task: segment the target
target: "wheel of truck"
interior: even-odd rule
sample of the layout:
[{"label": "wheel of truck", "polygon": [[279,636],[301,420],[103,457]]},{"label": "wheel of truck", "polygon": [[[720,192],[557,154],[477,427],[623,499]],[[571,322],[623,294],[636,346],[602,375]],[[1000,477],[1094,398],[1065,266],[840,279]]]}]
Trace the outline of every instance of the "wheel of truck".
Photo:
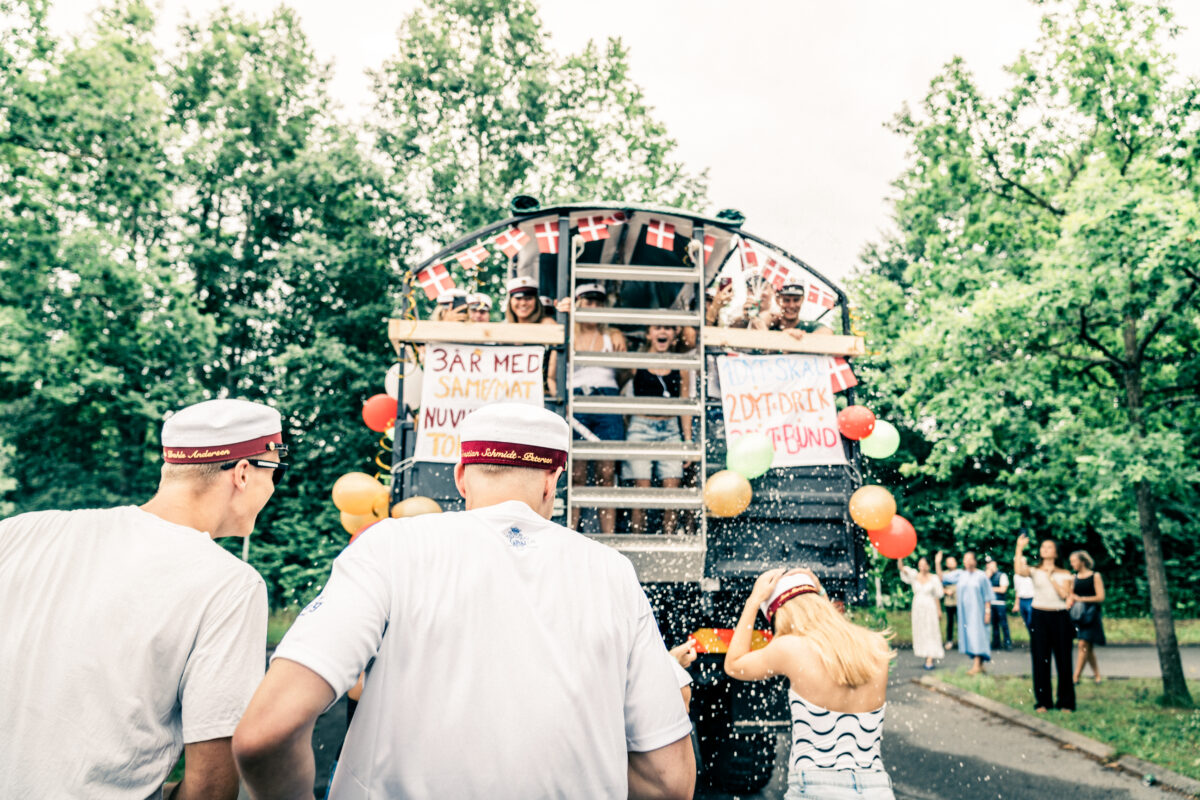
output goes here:
[{"label": "wheel of truck", "polygon": [[758,793],[770,782],[774,768],[776,733],[752,731],[738,731],[733,724],[732,705],[730,699],[730,684],[724,680],[715,685],[696,687],[693,696],[693,703],[700,779],[708,789],[720,792],[742,795]]}]

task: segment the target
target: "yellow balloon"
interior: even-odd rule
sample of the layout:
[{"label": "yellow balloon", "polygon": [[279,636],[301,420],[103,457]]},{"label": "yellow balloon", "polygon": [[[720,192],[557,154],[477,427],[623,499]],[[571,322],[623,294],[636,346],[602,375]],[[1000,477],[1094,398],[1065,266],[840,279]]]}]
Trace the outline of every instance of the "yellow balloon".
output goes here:
[{"label": "yellow balloon", "polygon": [[889,490],[877,485],[866,485],[855,491],[849,500],[849,514],[856,524],[868,530],[887,529],[896,513],[896,502]]},{"label": "yellow balloon", "polygon": [[381,518],[373,513],[360,515],[349,514],[341,511],[340,515],[341,523],[346,531],[352,535],[356,534],[363,528]]},{"label": "yellow balloon", "polygon": [[391,517],[396,518],[409,517],[442,512],[442,509],[438,503],[430,498],[422,496],[412,496],[396,504],[391,510]]},{"label": "yellow balloon", "polygon": [[336,481],[332,489],[332,498],[335,505],[340,511],[355,515],[369,514],[382,503],[385,510],[389,490],[371,476],[360,472],[352,472],[343,475]]},{"label": "yellow balloon", "polygon": [[753,492],[749,481],[742,475],[731,470],[722,470],[710,476],[705,483],[703,495],[705,504],[712,515],[718,517],[734,517],[743,512],[751,502]]}]

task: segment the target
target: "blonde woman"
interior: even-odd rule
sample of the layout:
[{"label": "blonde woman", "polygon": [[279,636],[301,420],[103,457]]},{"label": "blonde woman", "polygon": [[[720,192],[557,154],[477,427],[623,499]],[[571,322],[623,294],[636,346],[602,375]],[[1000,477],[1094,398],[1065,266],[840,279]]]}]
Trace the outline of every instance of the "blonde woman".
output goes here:
[{"label": "blonde woman", "polygon": [[[505,320],[508,323],[552,325],[556,323],[552,314],[548,316],[538,294],[538,280],[529,276],[518,276],[508,280],[506,285],[507,299],[504,306]],[[557,352],[551,350],[547,353],[544,367],[545,391],[550,396],[556,396]]]},{"label": "blonde woman", "polygon": [[1078,642],[1078,653],[1073,678],[1075,685],[1080,682],[1085,664],[1090,664],[1095,684],[1102,682],[1094,647],[1107,644],[1100,610],[1105,598],[1105,589],[1101,575],[1094,570],[1094,561],[1086,550],[1076,550],[1069,555],[1069,562],[1075,575],[1072,593],[1067,602],[1069,611],[1075,626]]},{"label": "blonde woman", "polygon": [[[826,597],[816,576],[808,569],[775,569],[758,577],[738,622],[723,665],[730,677],[753,682],[781,675],[787,676],[793,725],[786,800],[817,798],[824,800],[893,800],[894,795],[880,756],[880,742],[885,711],[888,667],[895,654],[884,635],[850,623]],[[773,627],[775,636],[767,646],[752,652],[750,646],[756,616],[760,609]]]}]

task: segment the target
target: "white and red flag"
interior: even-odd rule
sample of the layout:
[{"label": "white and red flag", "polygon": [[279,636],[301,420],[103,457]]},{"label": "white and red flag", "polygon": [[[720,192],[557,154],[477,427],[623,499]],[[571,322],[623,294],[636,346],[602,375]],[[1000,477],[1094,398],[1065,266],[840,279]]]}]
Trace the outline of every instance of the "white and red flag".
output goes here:
[{"label": "white and red flag", "polygon": [[609,238],[608,223],[607,218],[602,216],[592,216],[583,218],[578,221],[578,234],[585,241],[595,241]]},{"label": "white and red flag", "polygon": [[609,225],[624,223],[627,219],[626,214],[622,211],[614,211],[605,219],[605,223]]},{"label": "white and red flag", "polygon": [[704,238],[704,251],[706,256],[710,256],[714,250],[716,238],[714,234],[706,234]]},{"label": "white and red flag", "polygon": [[763,279],[771,283],[778,292],[786,283],[789,273],[787,266],[776,261],[768,256],[766,265],[762,271],[762,275]]},{"label": "white and red flag", "polygon": [[674,241],[675,229],[674,225],[654,218],[648,220],[646,228],[646,242],[652,246],[662,249],[669,250],[674,250]]},{"label": "white and red flag", "polygon": [[545,254],[554,254],[558,252],[559,246],[559,234],[557,222],[547,222],[534,225],[534,230],[539,252]]},{"label": "white and red flag", "polygon": [[435,264],[416,274],[416,279],[430,300],[435,300],[444,292],[454,288],[455,284],[444,264]]},{"label": "white and red flag", "polygon": [[518,254],[521,249],[529,242],[529,236],[519,229],[514,227],[504,232],[494,240],[494,244],[507,256],[512,257]]},{"label": "white and red flag", "polygon": [[742,239],[740,242],[740,251],[743,269],[744,271],[758,266],[758,258],[756,253],[749,241]]},{"label": "white and red flag", "polygon": [[834,293],[815,284],[810,284],[806,298],[806,301],[820,306],[827,309],[833,308],[837,304],[837,299]]},{"label": "white and red flag", "polygon": [[488,252],[482,245],[477,245],[456,255],[456,259],[464,268],[469,270],[477,267],[487,259]]},{"label": "white and red flag", "polygon": [[858,381],[846,359],[839,357],[832,357],[831,381],[832,388],[835,393],[844,391],[858,384]]}]

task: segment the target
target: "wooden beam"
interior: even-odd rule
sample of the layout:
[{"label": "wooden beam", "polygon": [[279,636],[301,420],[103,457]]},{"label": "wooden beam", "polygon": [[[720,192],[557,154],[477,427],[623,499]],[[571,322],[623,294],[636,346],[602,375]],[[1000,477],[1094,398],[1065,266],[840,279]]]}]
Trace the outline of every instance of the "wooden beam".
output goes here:
[{"label": "wooden beam", "polygon": [[809,333],[798,339],[788,332],[757,330],[743,328],[705,327],[704,332],[704,345],[739,350],[762,350],[780,352],[805,353],[844,356],[861,356],[865,351],[863,337]]},{"label": "wooden beam", "polygon": [[390,319],[388,327],[389,338],[398,353],[403,343],[448,342],[470,344],[522,344],[561,345],[564,340],[562,325],[537,324],[446,322],[394,319]]}]

